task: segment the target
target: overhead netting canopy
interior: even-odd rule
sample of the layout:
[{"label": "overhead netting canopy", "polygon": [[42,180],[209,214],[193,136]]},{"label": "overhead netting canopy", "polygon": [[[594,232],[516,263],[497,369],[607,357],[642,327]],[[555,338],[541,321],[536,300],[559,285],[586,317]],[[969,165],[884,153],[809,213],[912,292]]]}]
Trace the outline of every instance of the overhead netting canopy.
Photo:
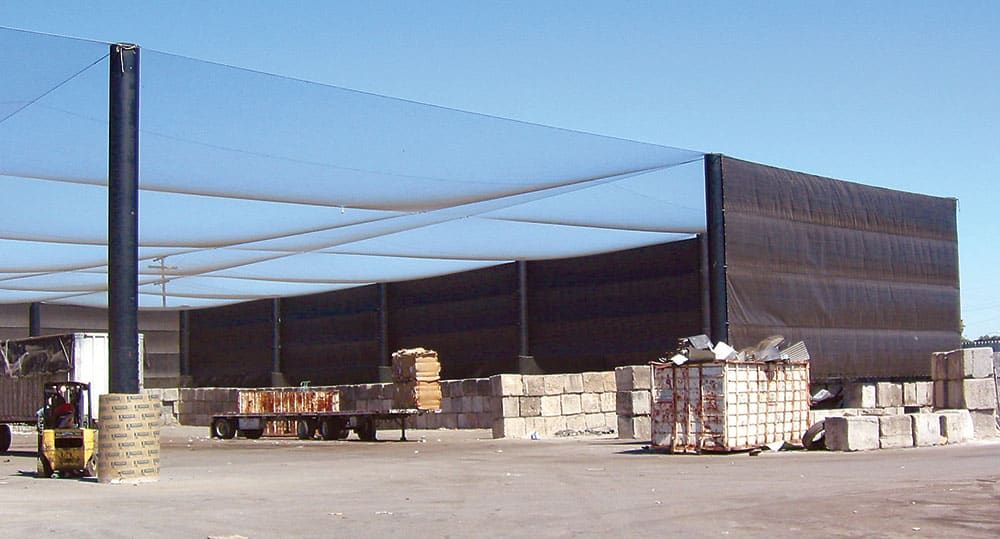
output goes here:
[{"label": "overhead netting canopy", "polygon": [[[261,298],[307,294],[374,283],[413,279],[469,270],[513,261],[581,256],[685,239],[706,229],[702,153],[514,121],[240,69],[142,49],[140,73],[140,308],[195,308]],[[0,176],[5,200],[0,216],[0,303],[44,302],[103,307],[107,305],[108,44],[0,28]]]}]

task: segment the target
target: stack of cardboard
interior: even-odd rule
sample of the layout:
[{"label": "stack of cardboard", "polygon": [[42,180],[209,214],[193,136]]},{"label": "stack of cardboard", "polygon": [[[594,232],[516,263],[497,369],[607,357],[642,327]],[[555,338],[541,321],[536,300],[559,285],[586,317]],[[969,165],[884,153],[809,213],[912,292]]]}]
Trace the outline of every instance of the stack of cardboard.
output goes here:
[{"label": "stack of cardboard", "polygon": [[436,351],[421,348],[399,350],[392,355],[392,372],[394,385],[393,402],[393,409],[399,409],[440,410],[442,397],[440,382],[440,365]]}]

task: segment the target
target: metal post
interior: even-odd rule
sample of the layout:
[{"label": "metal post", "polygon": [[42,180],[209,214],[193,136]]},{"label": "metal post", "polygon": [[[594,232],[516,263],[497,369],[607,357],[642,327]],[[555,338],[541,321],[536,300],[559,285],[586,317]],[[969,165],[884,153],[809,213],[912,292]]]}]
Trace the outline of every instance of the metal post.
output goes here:
[{"label": "metal post", "polygon": [[520,348],[519,356],[524,357],[530,356],[529,342],[528,311],[527,270],[527,262],[523,260],[517,261],[519,284],[519,350]]},{"label": "metal post", "polygon": [[33,337],[41,335],[41,322],[40,303],[35,302],[29,305],[29,336]]},{"label": "metal post", "polygon": [[388,285],[385,283],[378,283],[379,302],[378,313],[378,336],[379,356],[377,368],[379,381],[385,383],[392,381],[389,335]]},{"label": "metal post", "polygon": [[190,352],[190,315],[189,311],[181,311],[179,314],[179,328],[180,338],[179,349],[180,347],[179,375],[185,377],[191,375]]},{"label": "metal post", "polygon": [[709,291],[710,336],[713,341],[729,341],[728,328],[728,315],[725,237],[724,191],[723,158],[722,154],[706,154],[705,160],[706,207],[707,217],[707,248]]},{"label": "metal post", "polygon": [[702,233],[697,235],[697,239],[699,248],[699,272],[701,295],[702,329],[702,334],[709,335],[712,333],[711,310],[711,296],[710,291],[711,287],[709,273],[709,256],[708,243],[706,234]]},{"label": "metal post", "polygon": [[281,314],[282,306],[280,298],[273,298],[272,303],[272,362],[271,385],[277,387],[284,387],[289,385],[287,380],[283,372],[282,357],[282,346],[281,333],[282,319]]},{"label": "metal post", "polygon": [[110,389],[112,393],[137,393],[139,389],[138,348],[138,199],[139,103],[139,47],[124,43],[110,45],[109,94],[109,231],[108,235],[109,283]]}]

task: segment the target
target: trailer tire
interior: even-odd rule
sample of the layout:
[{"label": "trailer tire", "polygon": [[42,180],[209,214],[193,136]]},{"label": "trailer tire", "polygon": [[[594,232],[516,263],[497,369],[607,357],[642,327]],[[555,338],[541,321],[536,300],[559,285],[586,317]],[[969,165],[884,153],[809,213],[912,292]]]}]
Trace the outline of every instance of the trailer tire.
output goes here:
[{"label": "trailer tire", "polygon": [[263,434],[263,429],[248,429],[250,430],[245,430],[239,431],[243,436],[248,439],[259,439]]},{"label": "trailer tire", "polygon": [[347,438],[350,432],[346,425],[346,421],[342,418],[328,418],[321,421],[320,426],[320,437],[324,440],[341,440]]},{"label": "trailer tire", "polygon": [[803,435],[802,438],[803,447],[808,450],[818,450],[825,449],[825,420],[821,420],[808,428]]},{"label": "trailer tire", "polygon": [[236,433],[236,428],[233,422],[225,418],[216,418],[212,424],[211,431],[212,437],[223,439],[231,439],[235,437]]},{"label": "trailer tire", "polygon": [[301,419],[297,421],[297,435],[298,439],[303,440],[313,439],[316,431],[316,425],[314,421]]},{"label": "trailer tire", "polygon": [[12,432],[9,425],[3,423],[0,427],[0,452],[6,452],[9,448],[11,444],[12,440]]},{"label": "trailer tire", "polygon": [[355,430],[359,437],[363,441],[376,441],[377,437],[376,432],[376,426],[373,418],[364,418],[359,420],[359,423]]}]

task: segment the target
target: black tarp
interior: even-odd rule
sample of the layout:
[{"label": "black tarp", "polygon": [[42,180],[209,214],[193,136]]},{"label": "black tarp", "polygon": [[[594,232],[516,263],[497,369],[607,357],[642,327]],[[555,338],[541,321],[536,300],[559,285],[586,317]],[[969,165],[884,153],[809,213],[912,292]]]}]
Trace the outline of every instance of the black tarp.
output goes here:
[{"label": "black tarp", "polygon": [[889,190],[771,167],[725,157],[723,163],[726,274],[729,338],[734,347],[750,346],[768,335],[781,334],[789,341],[805,340],[813,358],[813,379],[928,377],[931,352],[958,348],[960,340],[958,253],[955,200]]}]

